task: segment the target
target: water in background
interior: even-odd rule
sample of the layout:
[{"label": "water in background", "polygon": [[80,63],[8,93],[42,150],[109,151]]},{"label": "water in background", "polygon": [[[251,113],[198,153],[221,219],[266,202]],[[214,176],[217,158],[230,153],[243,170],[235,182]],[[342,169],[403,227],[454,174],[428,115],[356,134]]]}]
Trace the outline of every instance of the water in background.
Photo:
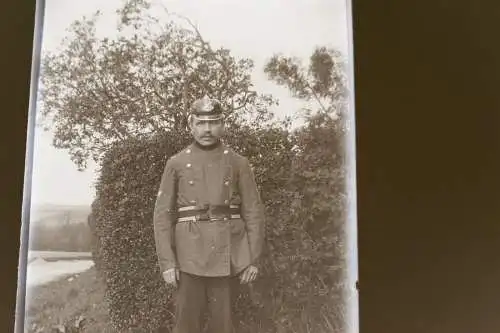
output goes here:
[{"label": "water in background", "polygon": [[40,257],[31,260],[27,267],[26,286],[31,287],[40,285],[63,278],[66,276],[83,272],[91,268],[95,263],[91,260],[69,260],[47,261]]}]

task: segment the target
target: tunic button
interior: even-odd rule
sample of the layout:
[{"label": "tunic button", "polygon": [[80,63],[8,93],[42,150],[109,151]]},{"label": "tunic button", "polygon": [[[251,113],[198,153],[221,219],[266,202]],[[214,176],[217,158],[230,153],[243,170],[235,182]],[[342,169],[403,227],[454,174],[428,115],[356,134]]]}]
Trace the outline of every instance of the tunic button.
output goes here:
[{"label": "tunic button", "polygon": [[224,185],[228,186],[229,185],[229,181],[226,181],[225,180]]},{"label": "tunic button", "polygon": [[185,166],[188,168],[192,167],[191,166],[191,164],[189,163]]},{"label": "tunic button", "polygon": [[191,151],[192,150],[188,149],[186,151],[187,154],[191,153]]},{"label": "tunic button", "polygon": [[195,184],[194,183],[191,179],[188,183],[191,185]]}]

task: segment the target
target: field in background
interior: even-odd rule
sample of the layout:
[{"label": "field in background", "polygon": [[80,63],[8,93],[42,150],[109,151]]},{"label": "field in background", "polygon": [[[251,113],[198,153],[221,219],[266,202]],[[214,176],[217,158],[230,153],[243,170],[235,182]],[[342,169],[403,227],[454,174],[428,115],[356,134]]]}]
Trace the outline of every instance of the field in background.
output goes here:
[{"label": "field in background", "polygon": [[87,223],[87,219],[90,212],[90,207],[86,206],[49,205],[34,206],[31,212],[31,217],[29,237],[29,249],[32,251],[58,251],[81,252],[90,252],[91,246],[91,232]]},{"label": "field in background", "polygon": [[30,214],[31,216],[32,225],[44,225],[46,226],[51,225],[55,226],[67,224],[76,224],[86,222],[89,214],[91,210],[89,206],[85,205],[69,205],[47,204],[41,205],[34,205],[31,210]]},{"label": "field in background", "polygon": [[81,252],[91,252],[91,230],[86,222],[81,223],[55,226],[51,225],[33,225],[30,227],[29,244],[29,249],[32,251],[58,251]]}]

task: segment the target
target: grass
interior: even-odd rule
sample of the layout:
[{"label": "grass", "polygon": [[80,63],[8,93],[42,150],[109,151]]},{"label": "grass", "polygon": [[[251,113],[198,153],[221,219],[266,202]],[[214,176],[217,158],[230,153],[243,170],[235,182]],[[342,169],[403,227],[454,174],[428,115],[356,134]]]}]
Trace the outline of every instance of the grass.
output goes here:
[{"label": "grass", "polygon": [[[25,333],[117,333],[112,328],[109,322],[107,305],[104,298],[105,286],[94,267],[80,274],[69,275],[56,281],[45,284],[41,286],[31,287],[27,292],[25,319]],[[294,325],[277,325],[282,327],[277,332],[287,331],[293,333],[299,332],[303,333],[340,332],[345,331],[335,325],[336,317],[346,310],[340,305],[332,307],[328,305],[321,307],[319,323],[313,323],[306,317],[310,310],[303,312],[304,318],[298,318]],[[270,328],[249,327],[244,332],[268,332]],[[279,320],[275,317],[281,318],[284,313],[266,314],[259,313],[265,317],[271,317],[276,324]],[[83,318],[83,326],[79,329],[72,328],[79,319]],[[55,326],[62,325],[66,326],[66,330],[54,330]],[[269,307],[275,309],[270,303]]]},{"label": "grass", "polygon": [[71,275],[56,281],[40,286],[31,287],[27,291],[25,318],[25,333],[33,333],[58,332],[53,330],[54,327],[62,324],[69,327],[74,325],[79,318],[83,318],[83,325],[81,329],[72,331],[67,329],[65,333],[74,332],[97,333],[95,332],[109,333],[114,332],[108,324],[107,311],[107,307],[104,300],[104,285],[96,273],[95,267],[81,274]]}]

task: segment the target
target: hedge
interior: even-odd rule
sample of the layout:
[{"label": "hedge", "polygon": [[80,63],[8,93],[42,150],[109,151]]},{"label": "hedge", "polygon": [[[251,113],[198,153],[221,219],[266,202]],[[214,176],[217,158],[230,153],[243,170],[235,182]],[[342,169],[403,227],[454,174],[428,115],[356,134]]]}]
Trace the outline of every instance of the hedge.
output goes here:
[{"label": "hedge", "polygon": [[[293,327],[294,331],[341,332],[344,319],[344,301],[342,297],[344,272],[343,233],[345,202],[342,133],[334,122],[319,117],[298,133],[290,133],[278,128],[257,129],[248,127],[233,128],[229,130],[226,141],[232,148],[248,157],[254,168],[256,178],[266,206],[267,230],[267,250],[264,255],[262,276],[242,293],[236,310],[243,332],[286,332]],[[152,219],[155,199],[166,159],[190,143],[189,134],[182,133],[166,133],[150,138],[128,140],[110,149],[104,159],[97,187],[97,198],[93,208],[95,223],[94,232],[98,245],[94,252],[106,284],[111,323],[120,332],[155,332],[161,330],[169,331],[173,322],[173,300],[160,275],[154,244]]]}]

